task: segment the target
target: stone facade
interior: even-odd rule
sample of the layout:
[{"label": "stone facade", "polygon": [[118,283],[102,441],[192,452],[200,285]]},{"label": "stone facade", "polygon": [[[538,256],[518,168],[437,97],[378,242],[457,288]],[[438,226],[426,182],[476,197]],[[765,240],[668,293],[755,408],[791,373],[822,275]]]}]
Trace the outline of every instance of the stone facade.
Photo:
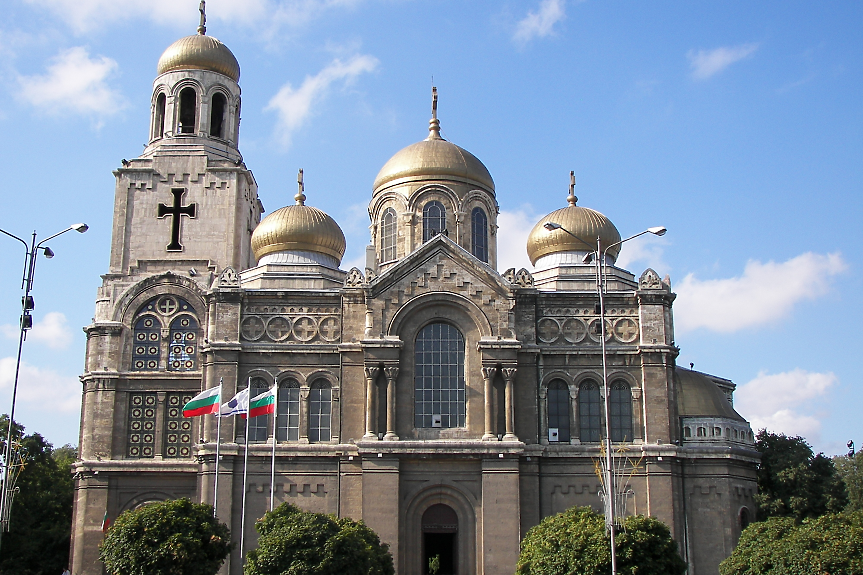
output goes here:
[{"label": "stone facade", "polygon": [[[373,244],[366,270],[344,271],[314,253],[287,252],[257,263],[250,240],[263,212],[254,178],[237,150],[240,90],[235,80],[215,71],[192,69],[162,73],[154,82],[152,139],[144,154],[116,171],[115,219],[109,271],[98,291],[94,322],[88,327],[71,564],[75,575],[101,574],[98,556],[102,520],[149,502],[184,497],[217,504],[219,516],[236,536],[245,529],[246,551],[255,545],[254,521],[269,509],[271,452],[275,438],[275,505],[288,500],[305,509],[363,520],[389,544],[400,575],[420,575],[429,555],[439,553],[452,573],[498,575],[514,572],[521,537],[542,519],[577,504],[601,508],[595,465],[605,427],[594,411],[601,397],[602,358],[594,267],[572,254],[538,266],[537,279],[527,270],[496,272],[496,202],[492,185],[437,172],[378,185],[369,208]],[[669,524],[693,575],[715,574],[754,511],[756,454],[749,425],[731,408],[733,382],[676,367],[670,283],[648,269],[640,278],[612,265],[609,270],[605,333],[618,443],[633,468],[625,512],[652,515]],[[272,415],[252,419],[248,432],[239,417],[221,420],[221,461],[216,463],[217,424],[212,416],[183,420],[180,409],[189,398],[222,382],[225,401],[251,382],[262,389],[279,383],[279,417],[274,439]],[[447,232],[423,237],[423,206],[434,200],[443,205]],[[196,125],[182,132],[179,123],[182,89],[195,89]],[[477,252],[469,221],[476,206],[486,218],[485,252]],[[382,245],[380,228],[387,207],[395,211],[395,244]],[[215,92],[224,95],[222,131],[212,134],[213,111],[208,108]],[[243,573],[239,548],[222,567],[225,574]],[[245,483],[242,470],[248,434],[249,465]],[[383,249],[395,249],[395,258],[381,258]],[[240,523],[244,492],[247,522]]]}]

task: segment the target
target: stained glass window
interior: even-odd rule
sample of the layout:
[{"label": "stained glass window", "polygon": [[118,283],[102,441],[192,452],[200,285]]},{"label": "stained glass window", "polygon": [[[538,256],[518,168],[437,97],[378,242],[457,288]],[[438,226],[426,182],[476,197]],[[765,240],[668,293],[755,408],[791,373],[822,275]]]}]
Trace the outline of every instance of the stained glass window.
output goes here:
[{"label": "stained glass window", "polygon": [[437,201],[431,201],[426,203],[423,209],[423,242],[427,241],[431,238],[445,230],[446,226],[446,215],[444,205]]},{"label": "stained glass window", "polygon": [[580,440],[583,442],[599,442],[601,438],[602,404],[598,384],[592,380],[587,380],[580,385],[580,389],[578,397],[580,432]]},{"label": "stained glass window", "polygon": [[549,383],[547,394],[548,424],[549,429],[558,429],[558,434],[557,441],[562,442],[570,442],[570,400],[569,389],[566,383],[558,378]]},{"label": "stained glass window", "polygon": [[159,369],[160,351],[160,337],[161,325],[157,319],[150,315],[146,315],[137,320],[134,327],[133,334],[132,367],[133,371],[155,371]]},{"label": "stained glass window", "polygon": [[152,458],[155,454],[155,436],[157,413],[157,393],[131,393],[129,397],[128,431],[127,440],[127,455],[131,458]]},{"label": "stained glass window", "polygon": [[415,351],[415,427],[420,428],[452,428],[465,426],[465,379],[464,375],[465,347],[464,337],[458,329],[448,323],[432,323],[423,328],[417,336]]},{"label": "stained glass window", "polygon": [[484,211],[479,206],[472,210],[471,220],[472,240],[472,254],[480,260],[484,262],[488,262],[488,226],[487,217]]},{"label": "stained glass window", "polygon": [[397,231],[396,212],[391,208],[387,208],[383,213],[381,221],[381,262],[388,262],[396,259],[396,249]]},{"label": "stained glass window", "polygon": [[193,398],[193,393],[179,393],[173,392],[166,395],[165,429],[164,440],[164,456],[170,458],[187,458],[191,456],[192,434],[192,419],[183,417],[182,407]]},{"label": "stained glass window", "polygon": [[298,382],[292,379],[288,379],[280,382],[278,391],[277,420],[277,435],[278,441],[297,441],[299,437],[300,403],[300,388]]},{"label": "stained glass window", "polygon": [[309,442],[325,442],[331,440],[332,389],[329,383],[325,380],[318,380],[312,386],[310,390],[309,403]]},{"label": "stained glass window", "polygon": [[193,316],[183,315],[173,320],[170,330],[170,340],[168,362],[168,371],[192,371],[197,369],[197,339],[198,325]]}]

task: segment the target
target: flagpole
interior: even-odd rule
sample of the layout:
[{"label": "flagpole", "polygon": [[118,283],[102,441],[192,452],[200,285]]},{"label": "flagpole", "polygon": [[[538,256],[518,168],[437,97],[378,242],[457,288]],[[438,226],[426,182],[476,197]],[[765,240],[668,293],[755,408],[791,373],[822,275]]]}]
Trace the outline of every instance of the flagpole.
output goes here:
[{"label": "flagpole", "polygon": [[[218,493],[218,484],[220,460],[221,423],[221,413],[216,413],[217,421],[217,443],[215,461],[214,497],[213,505],[214,509],[214,517],[217,517]],[[222,398],[222,388],[223,378],[220,377],[219,392],[219,411],[221,410]]]},{"label": "flagpole", "polygon": [[275,460],[277,436],[278,395],[278,388],[276,383],[273,390],[274,396],[273,429],[273,436],[271,470],[270,497],[270,511],[272,512],[274,508],[274,488],[275,466]]},{"label": "flagpole", "polygon": [[[249,402],[251,398],[247,399],[246,407],[245,444],[243,482],[243,491],[241,517],[241,539],[240,543],[241,561],[242,566],[244,563],[244,533],[246,506],[247,480],[248,449],[249,443]],[[249,378],[248,386],[249,394],[251,393],[251,378]]]}]

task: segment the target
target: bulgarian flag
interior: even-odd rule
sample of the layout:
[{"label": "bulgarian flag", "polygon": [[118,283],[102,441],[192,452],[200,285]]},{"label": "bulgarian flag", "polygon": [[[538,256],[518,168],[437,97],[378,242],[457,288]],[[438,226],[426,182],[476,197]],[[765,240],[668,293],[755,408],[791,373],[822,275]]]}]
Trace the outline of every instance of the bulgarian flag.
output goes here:
[{"label": "bulgarian flag", "polygon": [[210,414],[218,414],[220,405],[221,385],[220,385],[204,391],[193,398],[183,407],[183,417],[192,417]]},{"label": "bulgarian flag", "polygon": [[271,389],[251,399],[249,406],[249,417],[254,417],[262,415],[271,414],[275,412],[276,394],[277,386],[274,385]]},{"label": "bulgarian flag", "polygon": [[106,509],[101,527],[101,528],[103,534],[107,533],[108,530],[110,526],[110,519],[108,518],[108,514],[107,509]]}]

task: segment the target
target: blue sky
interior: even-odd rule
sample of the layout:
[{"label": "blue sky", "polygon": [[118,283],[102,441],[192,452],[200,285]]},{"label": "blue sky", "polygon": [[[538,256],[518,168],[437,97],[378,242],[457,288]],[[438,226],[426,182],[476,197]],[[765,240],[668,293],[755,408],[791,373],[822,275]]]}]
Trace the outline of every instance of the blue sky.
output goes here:
[{"label": "blue sky", "polygon": [[[678,298],[674,309],[681,363],[737,382],[736,408],[757,427],[801,435],[827,454],[843,453],[848,438],[863,444],[858,328],[863,325],[859,296],[863,291],[863,3],[743,2],[637,3],[549,0],[468,2],[388,0],[210,0],[207,32],[225,42],[241,62],[243,103],[240,146],[268,213],[292,201],[297,168],[305,169],[307,201],[337,219],[349,239],[343,269],[361,261],[368,236],[366,208],[375,174],[393,153],[427,135],[432,77],[439,91],[443,136],[476,154],[494,175],[500,207],[499,268],[529,266],[524,247],[526,234],[540,216],[565,205],[570,170],[577,172],[579,204],[604,212],[625,236],[655,225],[667,226],[668,235],[627,244],[619,262],[638,276],[648,265],[671,277]],[[92,226],[85,235],[71,233],[49,243],[58,256],[38,263],[35,287],[37,325],[25,345],[17,420],[57,444],[77,442],[85,326],[93,315],[95,290],[107,268],[113,205],[113,169],[141,152],[148,133],[150,95],[158,57],[175,39],[195,32],[198,0],[8,0],[0,32],[0,228],[23,237],[36,229],[42,238],[81,220]],[[16,347],[22,247],[5,238],[0,249],[0,410],[8,411]]]}]

